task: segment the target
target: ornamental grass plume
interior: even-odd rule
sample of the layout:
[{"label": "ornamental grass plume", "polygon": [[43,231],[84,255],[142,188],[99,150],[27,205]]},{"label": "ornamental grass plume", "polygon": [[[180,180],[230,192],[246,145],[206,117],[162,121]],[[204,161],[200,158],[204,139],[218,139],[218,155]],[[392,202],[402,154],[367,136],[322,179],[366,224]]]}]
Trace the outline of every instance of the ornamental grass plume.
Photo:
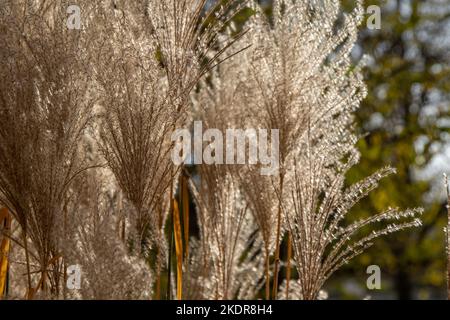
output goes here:
[{"label": "ornamental grass plume", "polygon": [[85,167],[79,152],[79,143],[90,117],[90,111],[96,97],[90,89],[89,66],[87,59],[87,39],[84,32],[70,33],[65,24],[65,1],[14,1],[4,0],[0,9],[0,78],[0,184],[0,202],[8,208],[22,229],[21,245],[25,248],[26,257],[28,290],[27,297],[31,298],[39,289],[45,295],[58,296],[61,272],[60,241],[54,234],[62,215],[65,195],[72,181]]},{"label": "ornamental grass plume", "polygon": [[[160,253],[164,243],[162,233],[167,211],[159,211],[161,202],[168,201],[166,194],[173,177],[170,153],[170,136],[174,123],[174,110],[168,102],[166,86],[162,76],[162,70],[154,56],[155,47],[145,28],[145,6],[143,0],[106,9],[98,34],[111,34],[105,38],[101,37],[98,51],[99,61],[95,72],[100,94],[97,129],[98,133],[100,150],[117,180],[126,198],[134,207],[128,216],[134,226],[135,250],[141,256],[147,256],[151,248],[157,246]],[[115,32],[108,32],[112,26]]]},{"label": "ornamental grass plume", "polygon": [[[264,197],[264,190],[257,188],[263,185],[260,181],[267,178],[260,175],[260,166],[253,167],[254,179],[240,180],[241,165],[202,164],[197,166],[198,182],[191,183],[199,221],[201,251],[209,268],[209,280],[205,280],[203,276],[201,281],[206,282],[211,290],[206,290],[210,298],[229,299],[236,297],[250,299],[256,296],[266,280],[266,288],[271,275],[269,256],[273,253],[274,243],[273,225],[275,221],[272,213],[276,206],[271,197]],[[193,95],[194,119],[201,121],[204,130],[213,129],[223,133],[230,128],[247,128],[249,120],[241,103],[241,92],[242,53],[232,57],[212,71],[207,79],[201,82],[199,90]],[[231,25],[225,32],[223,42],[235,32],[235,26]],[[221,150],[210,150],[216,159],[225,156]],[[252,201],[248,201],[247,197],[254,197]],[[216,285],[210,281],[217,281]],[[229,141],[224,142],[228,145]]]},{"label": "ornamental grass plume", "polygon": [[215,4],[209,4],[207,0],[148,0],[148,12],[151,25],[151,31],[158,47],[158,54],[167,76],[171,102],[176,105],[176,111],[183,114],[188,111],[189,94],[203,76],[220,63],[241,50],[229,52],[229,48],[244,35],[246,31],[238,33],[224,42],[220,41],[222,31],[230,24],[233,17],[247,5],[247,0],[231,0],[219,1]]},{"label": "ornamental grass plume", "polygon": [[[68,203],[68,222],[65,231],[69,236],[65,244],[64,250],[65,262],[67,266],[76,266],[81,273],[79,289],[75,290],[64,289],[64,299],[103,300],[147,300],[151,298],[153,293],[153,285],[155,280],[152,272],[144,261],[130,251],[127,245],[123,242],[117,229],[117,220],[121,218],[117,201],[111,197],[113,190],[117,188],[114,184],[114,177],[108,169],[95,169],[87,172],[78,177],[72,186]],[[123,209],[129,209],[125,205]]]},{"label": "ornamental grass plume", "polygon": [[262,243],[253,217],[249,211],[243,198],[239,191],[237,183],[226,169],[222,169],[212,166],[202,166],[199,173],[202,181],[199,185],[192,184],[192,188],[197,210],[200,233],[199,240],[196,245],[198,252],[191,250],[192,254],[200,253],[200,257],[196,257],[197,261],[191,260],[191,269],[196,268],[205,272],[197,279],[192,280],[202,281],[201,287],[204,293],[203,299],[226,300],[237,298],[251,298],[256,295],[263,277],[262,269],[263,261],[258,253],[261,249]]}]

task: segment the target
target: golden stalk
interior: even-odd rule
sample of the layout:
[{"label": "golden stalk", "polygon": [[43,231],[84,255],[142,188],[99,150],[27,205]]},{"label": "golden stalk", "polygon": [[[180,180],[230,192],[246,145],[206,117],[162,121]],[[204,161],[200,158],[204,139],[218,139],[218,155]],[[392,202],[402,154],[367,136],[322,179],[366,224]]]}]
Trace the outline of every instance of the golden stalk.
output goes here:
[{"label": "golden stalk", "polygon": [[286,300],[289,300],[289,288],[291,276],[291,269],[292,249],[292,244],[291,233],[289,230],[288,234],[287,245],[287,260],[286,283],[287,281],[286,290]]},{"label": "golden stalk", "polygon": [[11,218],[7,209],[3,207],[0,211],[0,226],[3,226],[5,235],[4,235],[0,245],[0,301],[6,293],[7,281],[8,267],[8,259],[10,248],[10,239],[6,236],[11,227]]},{"label": "golden stalk", "polygon": [[188,183],[187,179],[189,179],[183,175],[182,178],[182,201],[183,221],[184,231],[185,257],[188,257],[189,251],[189,200],[188,187]]},{"label": "golden stalk", "polygon": [[180,300],[182,299],[182,276],[183,254],[183,247],[181,227],[179,208],[178,203],[176,199],[174,199],[174,220],[173,218],[174,226],[174,230],[175,246],[177,261],[177,299]]}]

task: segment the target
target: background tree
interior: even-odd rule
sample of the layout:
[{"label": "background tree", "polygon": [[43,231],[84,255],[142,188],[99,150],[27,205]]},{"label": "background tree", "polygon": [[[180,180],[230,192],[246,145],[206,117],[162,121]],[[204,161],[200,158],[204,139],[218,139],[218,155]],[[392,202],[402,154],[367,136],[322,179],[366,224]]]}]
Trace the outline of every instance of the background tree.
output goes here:
[{"label": "background tree", "polygon": [[[389,164],[397,169],[397,173],[384,181],[380,187],[354,209],[362,215],[387,206],[409,207],[422,206],[427,209],[423,217],[424,226],[415,233],[397,233],[378,242],[372,250],[363,255],[349,268],[353,271],[364,272],[360,267],[372,264],[380,265],[384,275],[392,276],[394,291],[398,298],[403,299],[435,297],[443,297],[445,284],[445,257],[443,228],[445,224],[445,214],[443,205],[436,197],[432,178],[422,173],[432,172],[441,181],[441,174],[436,174],[438,160],[449,138],[448,107],[450,85],[449,78],[449,44],[445,34],[450,22],[449,9],[450,1],[415,1],[395,0],[391,1],[366,1],[366,6],[377,4],[382,7],[381,30],[369,30],[363,24],[358,45],[354,51],[354,56],[359,59],[363,53],[368,55],[368,66],[365,70],[365,78],[369,94],[356,114],[360,132],[365,137],[357,143],[362,156],[360,164],[352,169],[348,177],[349,183],[356,181],[383,165]],[[346,7],[351,7],[353,1],[345,1]],[[435,288],[429,292],[428,287]]]}]

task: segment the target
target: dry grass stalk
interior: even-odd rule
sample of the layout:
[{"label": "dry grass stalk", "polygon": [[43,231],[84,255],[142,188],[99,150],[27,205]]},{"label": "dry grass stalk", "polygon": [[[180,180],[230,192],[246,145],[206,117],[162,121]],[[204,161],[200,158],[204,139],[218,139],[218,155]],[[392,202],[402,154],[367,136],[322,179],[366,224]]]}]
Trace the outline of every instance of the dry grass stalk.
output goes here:
[{"label": "dry grass stalk", "polygon": [[291,234],[292,233],[288,232],[287,241],[287,245],[286,272],[286,300],[289,300],[289,287],[291,279],[291,270],[292,250],[292,243]]},{"label": "dry grass stalk", "polygon": [[0,233],[1,237],[0,248],[0,300],[6,297],[6,292],[8,284],[9,256],[11,242],[9,238],[11,229],[11,218],[9,213],[6,208],[0,208]]},{"label": "dry grass stalk", "polygon": [[184,174],[182,175],[181,176],[181,200],[183,215],[183,221],[184,249],[185,247],[184,254],[185,258],[188,258],[189,254],[189,248],[190,226],[190,219],[189,204],[190,206],[189,197],[188,183],[188,179]]},{"label": "dry grass stalk", "polygon": [[177,199],[174,199],[173,226],[174,230],[175,248],[177,260],[176,262],[177,266],[177,288],[176,286],[177,294],[177,299],[180,300],[182,299],[182,294],[183,290],[182,287],[183,269],[182,271],[183,265],[183,246],[182,233],[180,217],[180,211],[178,205]]}]

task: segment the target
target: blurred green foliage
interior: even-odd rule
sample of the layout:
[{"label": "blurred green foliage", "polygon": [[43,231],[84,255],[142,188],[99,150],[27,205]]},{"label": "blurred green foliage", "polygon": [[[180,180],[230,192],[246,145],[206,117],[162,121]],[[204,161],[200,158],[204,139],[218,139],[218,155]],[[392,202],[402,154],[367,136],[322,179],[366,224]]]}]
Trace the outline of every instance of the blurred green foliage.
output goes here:
[{"label": "blurred green foliage", "polygon": [[[389,207],[424,207],[423,226],[417,229],[404,231],[376,241],[372,248],[353,262],[342,273],[359,273],[363,282],[367,275],[360,269],[372,264],[380,265],[384,277],[392,280],[385,285],[396,294],[391,297],[400,299],[445,298],[446,261],[443,229],[447,220],[444,205],[438,200],[425,201],[425,195],[430,192],[431,180],[421,181],[416,178],[416,171],[426,167],[437,152],[441,152],[448,136],[449,128],[436,125],[438,120],[448,116],[448,94],[450,90],[450,72],[447,59],[448,50],[439,51],[433,42],[448,20],[448,16],[421,14],[421,7],[433,1],[377,1],[366,1],[366,6],[375,5],[382,7],[381,30],[368,30],[363,23],[357,49],[370,57],[368,66],[365,70],[365,77],[368,90],[368,96],[356,114],[358,129],[364,137],[357,143],[362,156],[360,164],[353,168],[348,175],[349,184],[355,182],[372,173],[378,168],[389,165],[397,169],[397,174],[385,179],[378,188],[352,210],[352,217],[365,216],[382,211]],[[431,95],[437,95],[442,98],[440,102],[432,102]],[[354,1],[344,1],[344,8],[349,9]],[[426,117],[430,110],[434,117]],[[417,147],[419,140],[423,145]]]}]

